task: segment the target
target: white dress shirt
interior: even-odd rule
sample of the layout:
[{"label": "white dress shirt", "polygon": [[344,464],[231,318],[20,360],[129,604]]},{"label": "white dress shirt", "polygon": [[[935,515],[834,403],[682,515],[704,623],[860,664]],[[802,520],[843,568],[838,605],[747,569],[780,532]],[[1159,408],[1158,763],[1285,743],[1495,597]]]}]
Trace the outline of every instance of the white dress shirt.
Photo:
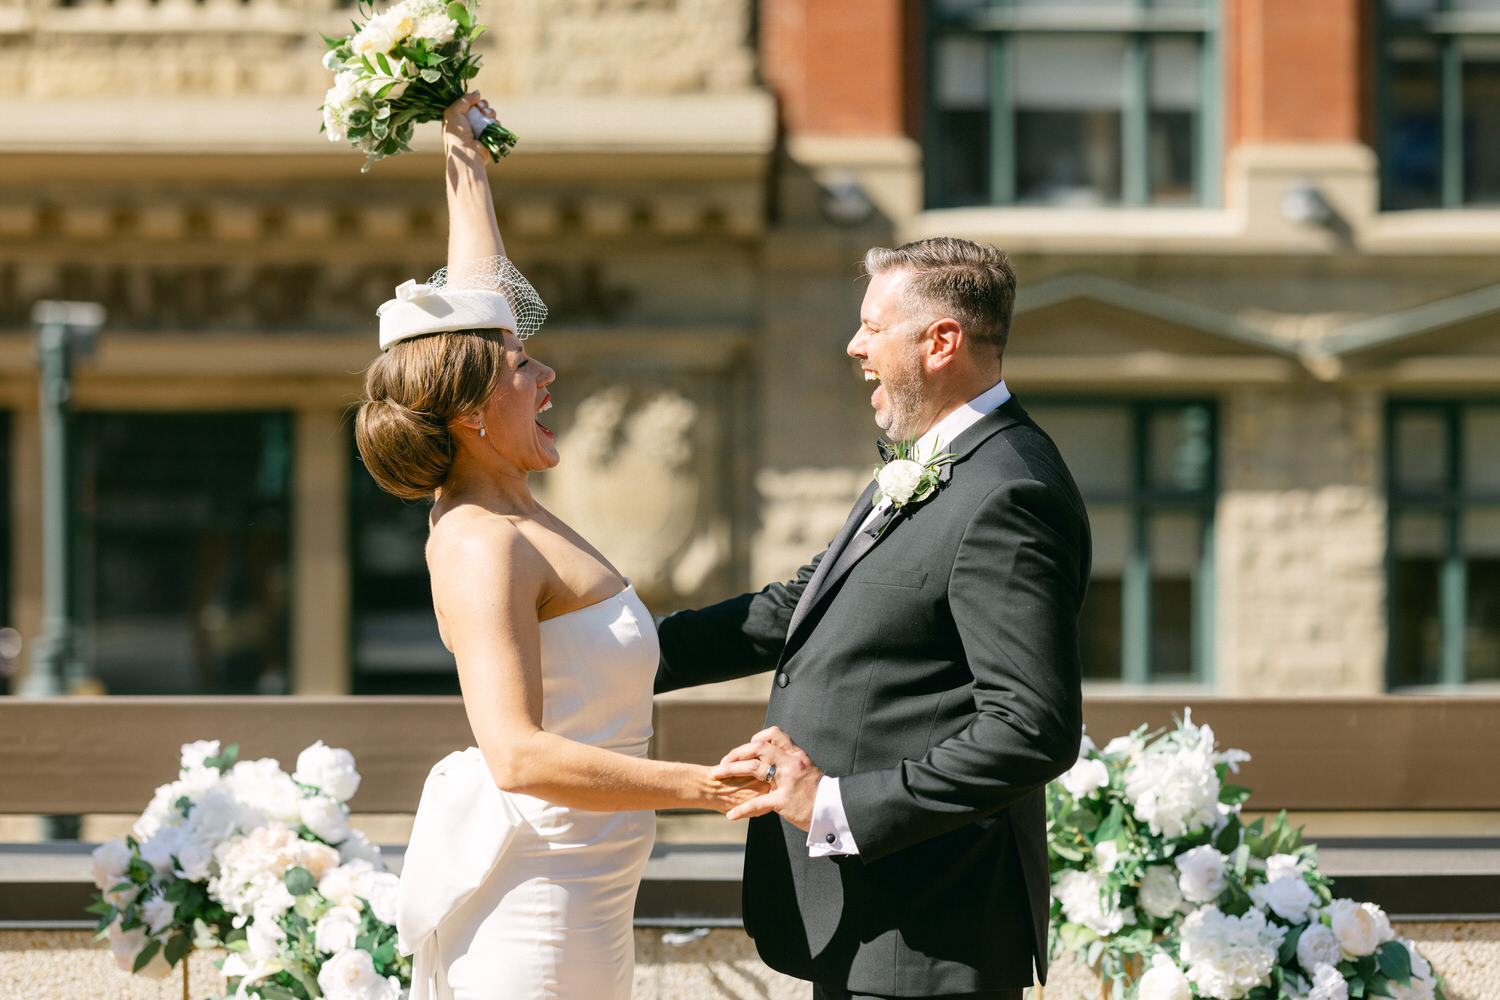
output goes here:
[{"label": "white dress shirt", "polygon": [[[844,810],[838,778],[826,775],[820,779],[816,794],[811,823],[806,843],[811,857],[839,855],[857,855],[859,851]],[[989,389],[948,415],[916,441],[913,451],[914,461],[925,462],[942,452],[961,434],[985,415],[1009,400],[1011,395],[1003,379]],[[881,513],[889,507],[889,499],[882,499],[881,503],[873,506],[862,527],[867,526]]]}]

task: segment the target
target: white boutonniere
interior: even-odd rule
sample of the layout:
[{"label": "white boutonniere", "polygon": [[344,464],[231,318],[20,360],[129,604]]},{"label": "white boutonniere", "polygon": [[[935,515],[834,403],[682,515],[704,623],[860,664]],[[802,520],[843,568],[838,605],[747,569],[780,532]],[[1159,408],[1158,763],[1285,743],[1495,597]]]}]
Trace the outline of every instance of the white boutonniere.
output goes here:
[{"label": "white boutonniere", "polygon": [[896,510],[927,500],[940,486],[942,467],[952,463],[953,453],[937,454],[923,463],[910,458],[914,443],[907,441],[894,446],[895,457],[874,472],[878,487],[872,502],[877,506],[887,499]]}]

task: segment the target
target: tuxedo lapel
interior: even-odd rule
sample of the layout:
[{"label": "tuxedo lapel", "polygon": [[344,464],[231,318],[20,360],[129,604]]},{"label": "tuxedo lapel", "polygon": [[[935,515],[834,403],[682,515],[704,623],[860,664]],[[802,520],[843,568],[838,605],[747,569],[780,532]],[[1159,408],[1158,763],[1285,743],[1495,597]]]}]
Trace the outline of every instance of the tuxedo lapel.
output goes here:
[{"label": "tuxedo lapel", "polygon": [[794,633],[811,608],[829,575],[851,538],[869,513],[877,486],[872,480],[853,507],[845,523],[825,552],[794,610],[787,632],[788,638]]}]

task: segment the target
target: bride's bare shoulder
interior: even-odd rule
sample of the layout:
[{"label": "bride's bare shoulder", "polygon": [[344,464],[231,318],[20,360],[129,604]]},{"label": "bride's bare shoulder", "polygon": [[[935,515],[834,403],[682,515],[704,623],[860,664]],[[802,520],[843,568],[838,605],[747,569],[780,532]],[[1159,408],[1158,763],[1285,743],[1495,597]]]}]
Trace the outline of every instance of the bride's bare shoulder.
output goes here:
[{"label": "bride's bare shoulder", "polygon": [[475,506],[464,505],[447,511],[433,522],[426,545],[427,562],[434,577],[454,572],[468,576],[479,574],[489,576],[498,570],[504,572],[524,571],[540,558],[537,551],[515,520]]}]

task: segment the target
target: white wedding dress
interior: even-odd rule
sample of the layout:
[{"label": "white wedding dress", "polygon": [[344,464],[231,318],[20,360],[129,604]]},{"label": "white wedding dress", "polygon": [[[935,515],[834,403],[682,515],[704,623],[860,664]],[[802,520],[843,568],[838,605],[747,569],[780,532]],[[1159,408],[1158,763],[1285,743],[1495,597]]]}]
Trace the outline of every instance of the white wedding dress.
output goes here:
[{"label": "white wedding dress", "polygon": [[[529,796],[498,790],[477,748],[453,753],[433,767],[424,787],[401,875],[398,926],[402,949],[415,956],[411,1000],[630,1000],[633,974],[633,911],[638,885],[654,839],[654,812],[594,812],[563,807]],[[543,727],[551,733],[637,757],[646,757],[658,647],[652,620],[631,586],[613,597],[541,623],[541,658],[544,692]]]}]

